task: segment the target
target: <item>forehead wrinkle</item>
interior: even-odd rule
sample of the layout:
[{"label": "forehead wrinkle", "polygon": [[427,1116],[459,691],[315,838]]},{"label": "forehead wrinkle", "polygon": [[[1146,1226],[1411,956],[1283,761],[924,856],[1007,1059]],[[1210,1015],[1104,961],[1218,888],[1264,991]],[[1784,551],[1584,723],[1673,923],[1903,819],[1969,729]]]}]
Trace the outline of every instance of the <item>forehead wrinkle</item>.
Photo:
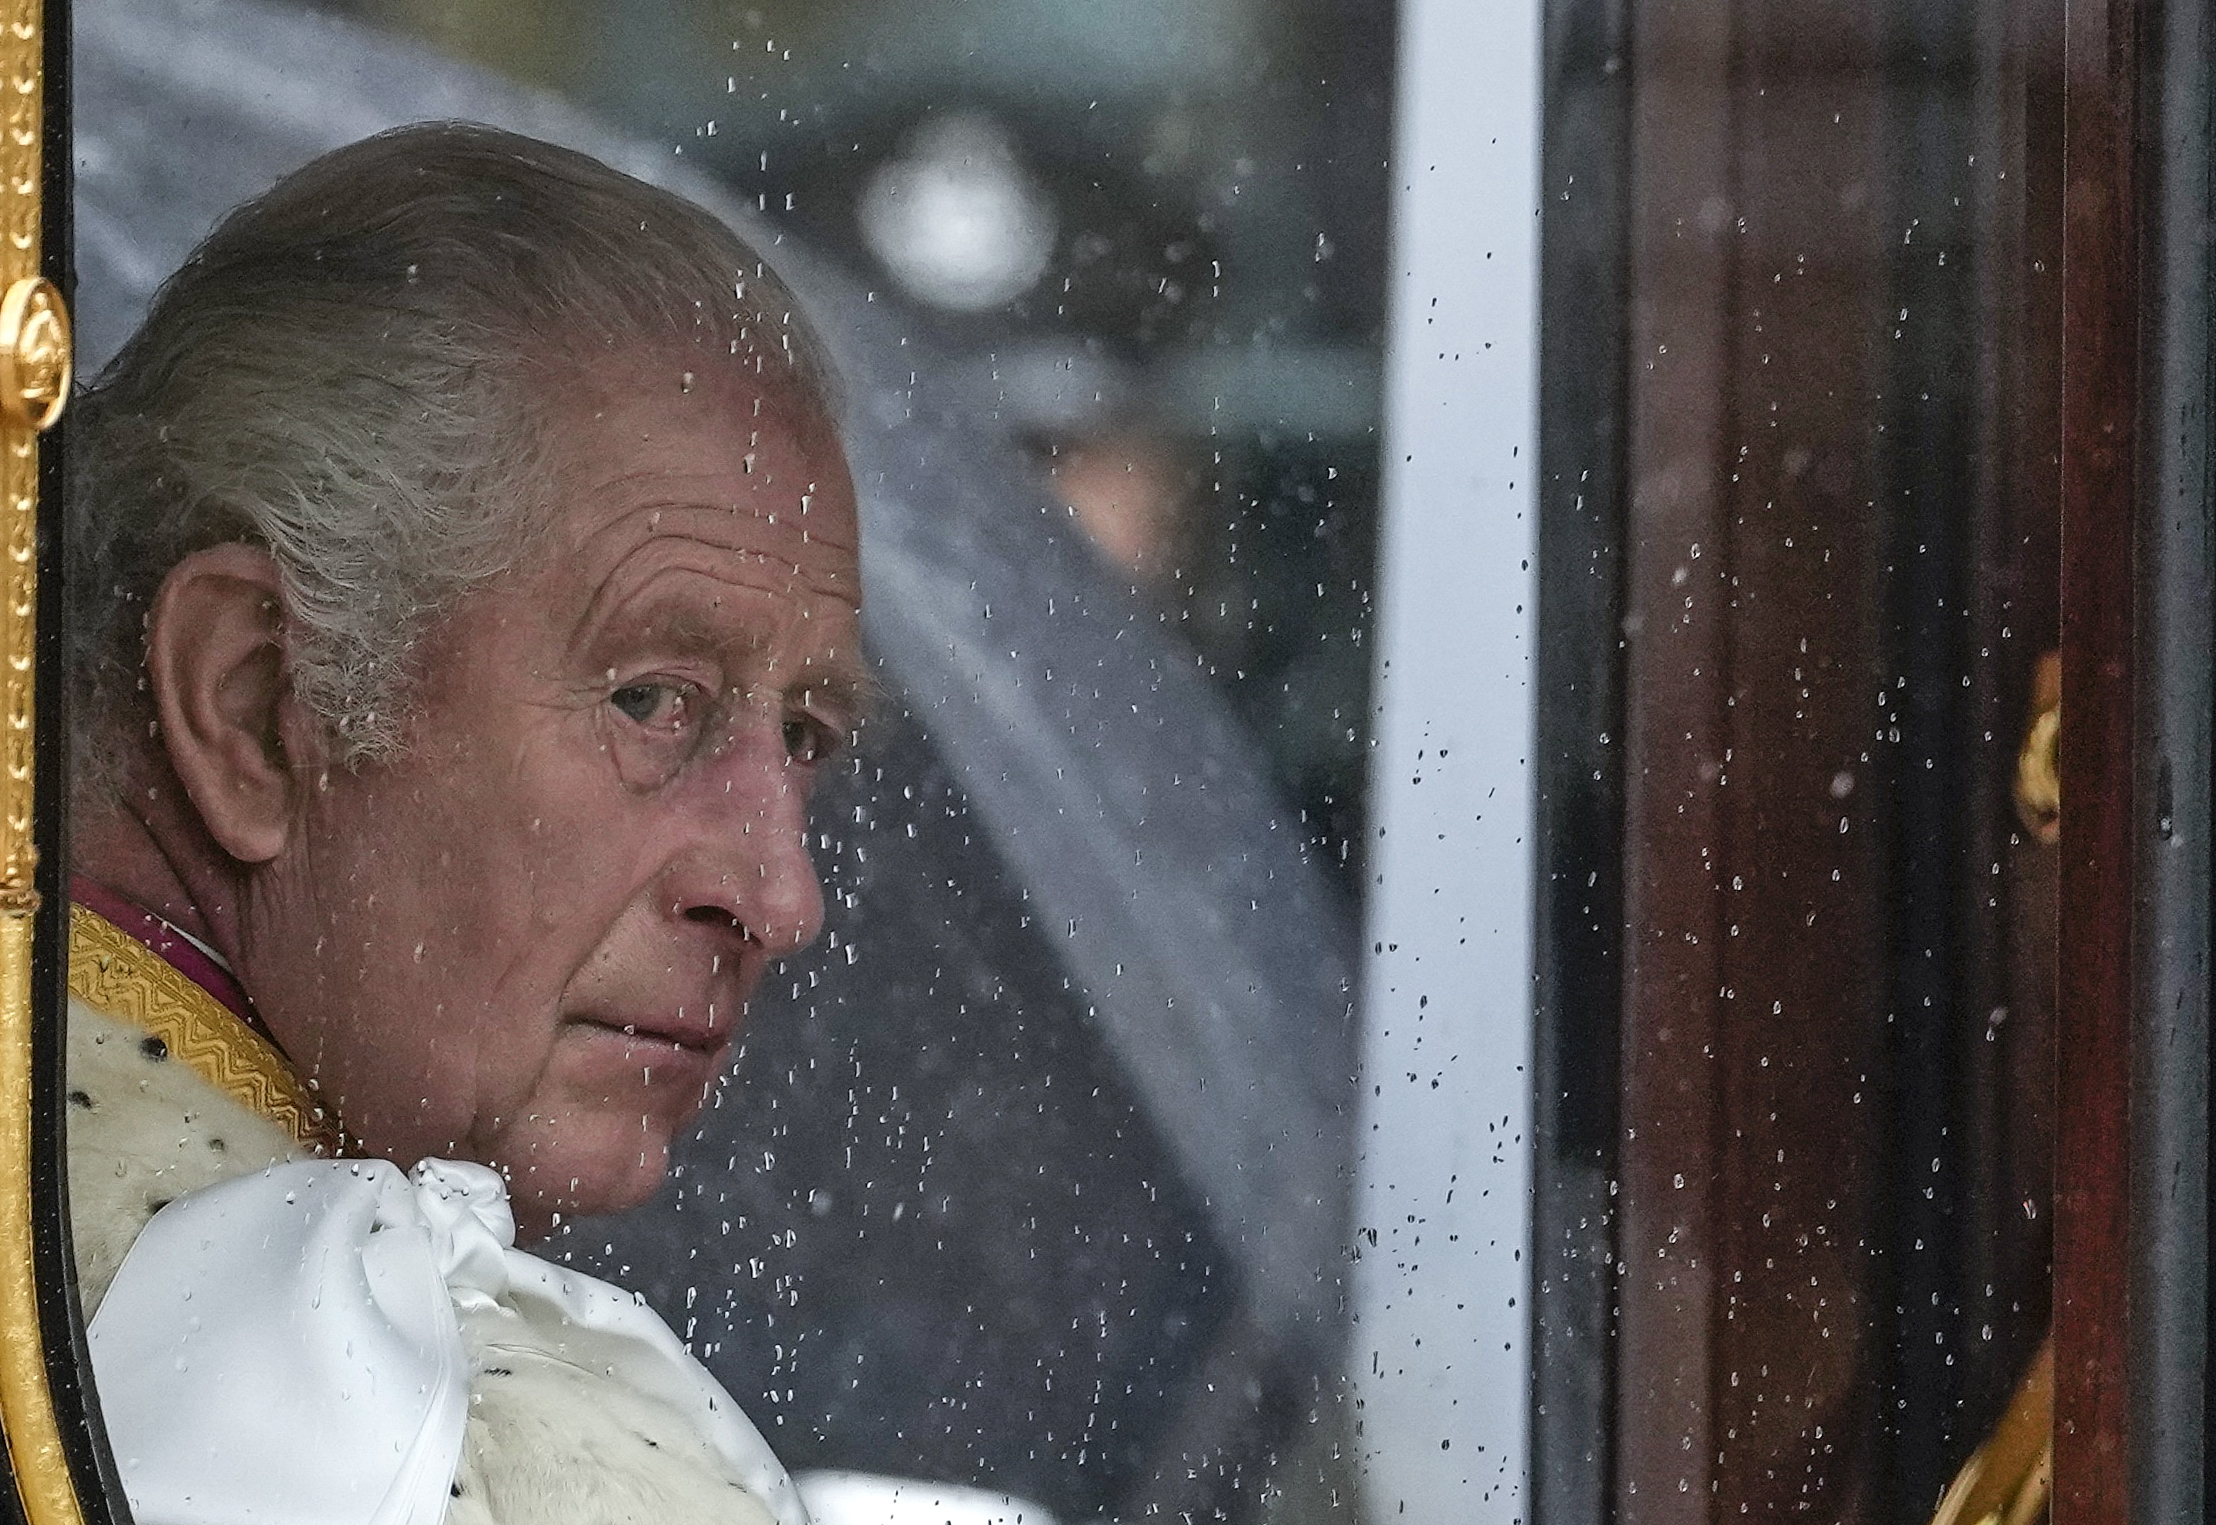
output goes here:
[{"label": "forehead wrinkle", "polygon": [[[656,534],[668,518],[695,522],[671,533],[737,549],[741,527],[773,527],[782,539],[790,534],[808,543],[852,553],[858,549],[858,515],[850,510],[817,514],[786,498],[774,504],[744,499],[727,503],[702,501],[696,498],[646,498],[625,506],[612,518],[596,527],[583,538],[579,549],[587,549],[606,538],[635,532],[642,515],[647,522],[646,535]],[[664,479],[666,473],[640,472],[609,479],[600,492],[637,480]],[[835,531],[842,519],[854,526],[850,533],[825,533],[827,526]],[[717,536],[713,531],[729,525],[734,533],[729,539]],[[781,508],[787,511],[784,520],[775,519]],[[828,496],[820,492],[805,494],[811,497]]]},{"label": "forehead wrinkle", "polygon": [[[573,553],[589,564],[604,542],[621,536],[634,542],[608,553],[607,569],[598,575],[593,599],[598,602],[603,590],[619,580],[627,563],[665,547],[693,546],[716,555],[776,563],[796,574],[812,593],[860,608],[858,553],[852,540],[831,539],[797,531],[788,533],[785,525],[774,526],[774,539],[791,543],[795,553],[803,546],[823,546],[831,552],[834,565],[812,570],[790,553],[756,544],[751,537],[737,533],[724,536],[697,531],[737,525],[739,511],[690,503],[646,504],[627,510],[587,534]],[[758,528],[768,515],[755,511],[746,517]],[[842,555],[848,564],[842,568],[835,563]],[[672,515],[681,516],[678,524],[668,522]]]},{"label": "forehead wrinkle", "polygon": [[[650,501],[625,507],[572,542],[571,556],[584,564],[598,589],[618,579],[626,564],[666,546],[694,546],[716,555],[773,561],[793,570],[825,596],[842,597],[858,606],[859,595],[844,595],[839,585],[859,579],[857,538],[817,535],[818,523],[799,524],[794,514],[784,522],[772,522],[772,511],[751,506],[717,507],[692,501]],[[799,559],[806,551],[820,546],[831,565],[813,571]],[[598,561],[605,569],[595,574],[590,568]]]},{"label": "forehead wrinkle", "polygon": [[[579,619],[569,645],[574,654],[613,633],[635,631],[653,641],[695,651],[772,658],[808,624],[807,599],[790,596],[795,579],[813,597],[853,608],[852,601],[819,588],[797,567],[783,588],[768,582],[738,581],[727,575],[729,551],[717,547],[713,566],[689,557],[651,567],[636,577],[625,576],[633,558],[626,557],[596,588]],[[683,586],[695,578],[714,585],[705,596]],[[749,555],[748,561],[790,568],[781,558]],[[646,550],[683,549],[683,542],[671,547],[671,537],[661,537]]]}]

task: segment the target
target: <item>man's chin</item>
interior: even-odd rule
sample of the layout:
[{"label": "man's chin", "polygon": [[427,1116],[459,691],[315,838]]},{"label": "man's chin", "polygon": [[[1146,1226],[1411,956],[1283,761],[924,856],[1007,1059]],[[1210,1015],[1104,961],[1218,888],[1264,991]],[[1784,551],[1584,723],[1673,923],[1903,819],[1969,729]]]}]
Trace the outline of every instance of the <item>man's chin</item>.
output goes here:
[{"label": "man's chin", "polygon": [[667,1135],[640,1136],[635,1118],[629,1137],[605,1139],[601,1148],[582,1147],[586,1141],[575,1138],[538,1141],[538,1146],[496,1158],[490,1162],[506,1176],[521,1244],[540,1239],[569,1219],[618,1213],[645,1203],[666,1180],[671,1156]]}]

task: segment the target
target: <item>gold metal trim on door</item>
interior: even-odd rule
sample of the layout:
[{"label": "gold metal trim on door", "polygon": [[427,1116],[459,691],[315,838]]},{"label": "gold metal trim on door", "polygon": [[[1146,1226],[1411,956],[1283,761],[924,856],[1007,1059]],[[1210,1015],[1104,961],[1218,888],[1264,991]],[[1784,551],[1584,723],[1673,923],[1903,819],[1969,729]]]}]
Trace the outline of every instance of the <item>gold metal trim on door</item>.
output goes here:
[{"label": "gold metal trim on door", "polygon": [[34,873],[35,673],[39,432],[53,423],[69,395],[70,331],[60,293],[41,277],[44,7],[40,0],[0,0],[0,311],[0,567],[0,1332],[0,1422],[16,1487],[29,1525],[81,1525],[84,1519],[52,1402],[32,1248],[33,928],[38,905]]}]

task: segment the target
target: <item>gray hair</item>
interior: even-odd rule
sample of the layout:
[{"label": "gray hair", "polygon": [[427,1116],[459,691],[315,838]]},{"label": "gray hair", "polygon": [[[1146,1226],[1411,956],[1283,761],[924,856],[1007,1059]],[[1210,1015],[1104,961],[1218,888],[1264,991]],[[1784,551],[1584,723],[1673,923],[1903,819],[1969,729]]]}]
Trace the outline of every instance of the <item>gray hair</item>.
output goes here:
[{"label": "gray hair", "polygon": [[405,729],[411,641],[469,590],[517,566],[530,552],[554,491],[544,468],[549,384],[615,350],[693,345],[778,378],[812,415],[831,416],[828,368],[786,289],[750,246],[705,210],[572,151],[487,127],[435,122],[398,129],[324,155],[229,215],[160,290],[141,329],[74,406],[70,519],[71,657],[80,783],[114,784],[113,742],[153,721],[143,679],[145,615],[167,572],[195,551],[230,541],[263,546],[279,566],[288,673],[295,693],[329,724],[348,763],[390,756]]}]

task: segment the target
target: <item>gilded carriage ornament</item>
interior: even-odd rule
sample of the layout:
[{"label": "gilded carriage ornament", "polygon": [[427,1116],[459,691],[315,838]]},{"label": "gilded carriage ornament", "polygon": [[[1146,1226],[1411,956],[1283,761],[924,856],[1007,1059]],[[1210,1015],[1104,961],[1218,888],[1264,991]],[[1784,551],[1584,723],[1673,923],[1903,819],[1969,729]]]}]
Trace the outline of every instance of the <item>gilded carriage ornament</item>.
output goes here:
[{"label": "gilded carriage ornament", "polygon": [[67,400],[72,377],[72,340],[67,312],[58,288],[43,277],[19,278],[0,299],[0,406],[12,422],[43,432],[57,420]]},{"label": "gilded carriage ornament", "polygon": [[0,562],[0,1094],[0,1324],[11,1336],[0,1344],[0,1420],[15,1488],[29,1525],[79,1525],[84,1520],[54,1407],[33,1254],[33,1042],[32,945],[38,896],[33,886],[36,595],[37,591],[39,432],[52,424],[66,402],[70,381],[70,333],[60,292],[42,278],[43,7],[38,0],[0,2],[0,290],[0,513],[6,515]]},{"label": "gilded carriage ornament", "polygon": [[2049,652],[2041,658],[2033,678],[2033,713],[2018,758],[2013,791],[2019,819],[2035,840],[2049,847],[2060,841],[2061,805],[2058,754],[2061,723],[2061,674],[2059,653]]},{"label": "gilded carriage ornament", "polygon": [[[23,917],[35,911],[32,783],[35,734],[33,648],[35,639],[37,527],[37,434],[54,423],[66,402],[71,376],[71,340],[66,310],[56,286],[33,274],[15,279],[0,298],[0,474],[4,476],[5,552],[0,567],[0,914]],[[11,234],[9,255],[23,258]]]}]

